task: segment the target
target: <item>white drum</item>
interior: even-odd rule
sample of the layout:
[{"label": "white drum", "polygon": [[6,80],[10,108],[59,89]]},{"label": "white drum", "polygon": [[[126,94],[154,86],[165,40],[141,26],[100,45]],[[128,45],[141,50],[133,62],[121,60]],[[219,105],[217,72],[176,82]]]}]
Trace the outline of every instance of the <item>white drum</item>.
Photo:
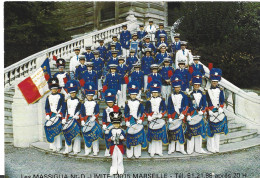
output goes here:
[{"label": "white drum", "polygon": [[211,122],[212,122],[216,123],[221,121],[225,118],[225,114],[224,113],[218,114],[218,112],[213,113],[213,116],[209,116],[211,117],[209,118]]},{"label": "white drum", "polygon": [[191,121],[187,123],[190,125],[194,125],[200,122],[203,118],[203,116],[198,115],[194,115],[196,116],[192,117]]},{"label": "white drum", "polygon": [[57,116],[53,117],[49,120],[46,122],[46,126],[48,127],[53,125],[57,122],[59,121],[59,117],[55,117]]},{"label": "white drum", "polygon": [[139,132],[143,129],[143,125],[139,124],[135,124],[131,126],[128,130],[128,134],[135,134]]},{"label": "white drum", "polygon": [[172,121],[174,122],[170,124],[169,125],[169,130],[174,130],[180,127],[181,124],[182,126],[183,121],[181,120],[176,119]]},{"label": "white drum", "polygon": [[161,119],[156,119],[152,120],[149,124],[149,128],[154,130],[161,129],[165,124],[165,120]]},{"label": "white drum", "polygon": [[73,123],[74,119],[71,119],[65,123],[62,129],[63,130],[65,130],[70,127]]},{"label": "white drum", "polygon": [[82,129],[82,132],[85,133],[90,131],[94,126],[96,122],[94,121],[92,122],[90,121],[86,123],[85,124]]}]

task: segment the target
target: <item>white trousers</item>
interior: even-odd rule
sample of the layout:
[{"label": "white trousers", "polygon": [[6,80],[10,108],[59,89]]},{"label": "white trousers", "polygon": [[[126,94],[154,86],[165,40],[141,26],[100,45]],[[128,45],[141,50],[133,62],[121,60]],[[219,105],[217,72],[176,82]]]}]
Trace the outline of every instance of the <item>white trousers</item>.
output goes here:
[{"label": "white trousers", "polygon": [[167,85],[166,87],[166,85],[162,85],[162,86],[161,90],[162,88],[161,92],[162,90],[161,94],[162,92],[162,97],[165,98],[166,103],[165,101],[166,106],[168,103],[168,99],[171,94],[171,85]]},{"label": "white trousers", "polygon": [[195,148],[195,152],[200,153],[204,153],[204,150],[202,148],[202,137],[200,136],[194,136],[196,137],[191,137],[191,140],[188,140],[187,138],[187,152],[188,154],[192,154],[194,151]]},{"label": "white trousers", "polygon": [[113,175],[118,173],[119,174],[124,174],[123,158],[123,155],[117,145],[115,145],[112,157],[112,165],[110,169],[110,175]]},{"label": "white trousers", "polygon": [[[179,141],[171,141],[171,142],[168,147],[168,153],[170,154],[174,152],[176,151],[174,150],[181,152],[185,152],[184,149],[184,144],[180,144]],[[176,150],[175,148],[176,145]]]},{"label": "white trousers", "polygon": [[97,141],[92,142],[92,146],[93,147],[88,148],[85,144],[85,155],[89,155],[91,152],[91,148],[93,149],[93,155],[97,155],[99,151],[99,140],[95,140]]},{"label": "white trousers", "polygon": [[144,75],[144,91],[148,90],[147,89],[148,81],[148,75]]},{"label": "white trousers", "polygon": [[151,144],[150,142],[149,145],[148,151],[152,157],[153,156],[155,155],[153,154],[157,154],[161,156],[162,156],[162,141],[160,140],[152,140]]},{"label": "white trousers", "polygon": [[136,146],[131,146],[130,149],[127,149],[126,152],[128,158],[132,158],[134,155],[137,159],[138,158],[141,156],[141,144],[140,144]]},{"label": "white trousers", "polygon": [[220,135],[219,133],[215,133],[213,137],[207,137],[207,150],[211,152],[219,152]]},{"label": "white trousers", "polygon": [[129,55],[129,49],[123,48],[122,49],[122,54],[124,57],[128,57]]},{"label": "white trousers", "polygon": [[54,138],[54,142],[52,143],[50,143],[50,149],[52,149],[54,151],[59,151],[62,147],[62,140],[61,135],[59,135]]},{"label": "white trousers", "polygon": [[126,92],[127,84],[121,84],[121,92],[118,97],[118,106],[121,107],[121,106],[125,107],[126,97]]},{"label": "white trousers", "polygon": [[72,147],[73,149],[74,154],[76,154],[80,152],[81,150],[81,138],[82,137],[78,136],[74,139],[74,143],[72,145],[68,146],[65,140],[65,149],[64,153],[68,153],[72,151]]}]

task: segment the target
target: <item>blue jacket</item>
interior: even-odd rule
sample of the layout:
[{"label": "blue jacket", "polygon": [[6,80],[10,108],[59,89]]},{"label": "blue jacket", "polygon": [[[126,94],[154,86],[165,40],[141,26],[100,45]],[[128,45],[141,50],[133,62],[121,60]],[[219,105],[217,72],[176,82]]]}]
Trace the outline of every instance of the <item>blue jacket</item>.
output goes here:
[{"label": "blue jacket", "polygon": [[100,54],[100,57],[104,59],[106,59],[107,49],[104,45],[102,46],[100,46],[95,49],[98,50]]},{"label": "blue jacket", "polygon": [[200,73],[203,75],[205,75],[205,72],[203,66],[201,64],[197,64],[197,66],[195,63],[190,66],[193,68],[193,72],[196,71],[202,72]]},{"label": "blue jacket", "polygon": [[173,43],[172,44],[172,53],[175,54],[177,53],[175,52],[181,49],[180,40],[177,44],[176,46],[175,42]]},{"label": "blue jacket", "polygon": [[162,77],[158,72],[157,75],[152,73],[151,72],[148,76],[148,86],[147,87],[149,90],[151,81],[157,80],[161,82],[162,84]]},{"label": "blue jacket", "polygon": [[114,64],[118,65],[118,59],[117,56],[115,60],[112,58],[109,59],[107,63],[107,67],[109,67],[109,65]]},{"label": "blue jacket", "polygon": [[[124,108],[124,113],[125,121],[130,121],[132,115],[130,115],[130,109],[127,102],[126,101],[125,110]],[[139,106],[138,107],[137,113],[137,117],[141,117],[140,118],[143,122],[144,116],[144,105],[140,102]],[[137,119],[136,117],[135,119]]]},{"label": "blue jacket", "polygon": [[124,78],[125,74],[128,72],[128,68],[124,63],[122,68],[121,65],[118,65],[117,68],[117,73],[121,75],[122,79],[121,83],[124,84],[126,84]]},{"label": "blue jacket", "polygon": [[[161,64],[163,62],[164,58],[169,57],[168,53],[166,52],[163,54],[159,52],[159,53],[156,54],[155,60],[157,64]],[[172,61],[170,61],[170,66],[172,63]]]},{"label": "blue jacket", "polygon": [[76,67],[75,74],[75,78],[78,80],[82,79],[82,78],[84,71],[88,70],[87,69],[87,66],[85,65],[81,66],[83,65],[80,65]]},{"label": "blue jacket", "polygon": [[[108,51],[106,59],[105,63],[106,62],[108,61],[106,60],[110,60],[108,59],[113,58],[112,53],[111,51]],[[120,50],[117,54],[117,56],[121,55],[122,53]]]},{"label": "blue jacket", "polygon": [[156,31],[155,36],[156,37],[158,42],[160,42],[160,36],[158,35],[162,34],[165,34],[165,41],[167,41],[167,34],[165,30],[163,30],[161,31],[160,29]]},{"label": "blue jacket", "polygon": [[[65,117],[68,115],[68,109],[67,105],[68,103],[68,99],[66,103],[65,101],[64,104],[62,108],[62,116]],[[80,112],[81,104],[80,100],[76,97],[74,98],[70,98],[70,100],[78,100],[78,106],[77,104],[76,108],[74,112],[74,115],[79,112]]]},{"label": "blue jacket", "polygon": [[181,90],[184,91],[188,88],[189,88],[189,83],[191,79],[191,75],[187,69],[179,70],[181,69],[176,69],[175,72],[176,74],[180,74],[182,77],[183,85],[182,83]]},{"label": "blue jacket", "polygon": [[59,111],[58,115],[59,114],[63,115],[62,114],[62,108],[63,108],[65,103],[64,102],[64,95],[60,93],[56,93],[58,94],[50,94],[46,99],[45,105],[45,109],[46,115],[52,116],[50,115],[52,114],[50,105],[52,105],[52,103],[50,103],[49,97],[51,97],[57,95],[58,95],[58,103],[56,109],[55,107],[57,113]]},{"label": "blue jacket", "polygon": [[88,82],[92,82],[96,85],[95,86],[94,90],[97,90],[98,84],[98,76],[96,72],[92,70],[91,74],[89,71],[85,71],[83,74],[83,75],[82,79],[84,80],[84,84],[82,85],[80,86],[85,86],[83,85]]},{"label": "blue jacket", "polygon": [[139,83],[139,87],[140,89],[144,88],[144,73],[141,71],[138,72],[138,74],[135,70],[131,75],[131,81],[135,81]]},{"label": "blue jacket", "polygon": [[144,73],[144,75],[147,75],[151,73],[150,66],[155,63],[155,61],[153,57],[149,56],[150,57],[144,56],[141,61],[141,69]]},{"label": "blue jacket", "polygon": [[158,48],[160,45],[164,43],[164,45],[165,43],[168,48],[168,44],[167,41],[161,42],[161,41],[157,43],[156,47]]},{"label": "blue jacket", "polygon": [[131,57],[130,55],[126,60],[126,64],[128,67],[129,72],[131,70],[133,66],[131,65],[135,64],[138,60],[139,59],[135,56]]},{"label": "blue jacket", "polygon": [[95,58],[92,59],[93,65],[93,70],[97,73],[98,79],[100,79],[102,75],[102,70],[104,66],[104,62],[102,58],[98,57],[100,58],[95,59]]},{"label": "blue jacket", "polygon": [[151,43],[146,44],[148,43],[141,43],[140,46],[141,44],[140,49],[151,48],[153,53],[156,53],[156,49],[154,45]]},{"label": "blue jacket", "polygon": [[[188,111],[189,107],[188,108],[189,104],[188,98],[181,90],[179,94],[183,95],[182,96],[181,107],[179,110],[180,115],[182,112],[183,116],[184,114],[185,116]],[[167,111],[168,113],[168,118],[173,118],[171,119],[178,118],[177,116],[177,112],[175,110],[174,103],[173,105],[172,99],[172,95],[170,95],[170,97],[168,99]],[[173,94],[176,94],[174,91]]]},{"label": "blue jacket", "polygon": [[172,78],[170,77],[174,74],[174,70],[173,67],[170,66],[168,67],[163,66],[159,73],[160,73],[160,74],[162,77],[162,85],[170,85],[164,80],[168,80]]},{"label": "blue jacket", "polygon": [[84,54],[87,62],[90,62],[93,57],[94,59],[94,54],[91,52],[89,53],[85,52]]},{"label": "blue jacket", "polygon": [[[149,100],[147,101],[146,102],[145,109],[145,113],[148,117],[148,115],[152,116],[153,112],[152,114],[152,108],[150,100]],[[159,107],[159,112],[164,113],[165,113],[167,108],[166,109],[165,101],[166,100],[162,99]]]},{"label": "blue jacket", "polygon": [[130,40],[132,37],[131,38],[131,34],[127,29],[126,31],[122,31],[120,35],[120,42],[122,46],[122,48],[129,49],[130,44]]},{"label": "blue jacket", "polygon": [[[217,86],[216,89],[217,87],[220,91],[219,102],[220,107],[222,107],[223,109],[225,100],[224,96],[224,92],[223,89]],[[212,110],[214,107],[210,98],[208,91],[206,93],[206,98],[208,105],[208,109]],[[212,88],[213,87],[209,88],[212,89]]]},{"label": "blue jacket", "polygon": [[[115,47],[115,49],[120,51],[121,53],[121,44],[118,42],[114,43],[116,44]],[[109,43],[108,46],[108,50],[111,50],[111,43]]]},{"label": "blue jacket", "polygon": [[[84,102],[82,105],[81,103],[80,113],[82,118],[86,117],[87,116],[86,113],[86,109],[84,104],[85,104]],[[96,104],[94,108],[94,112],[91,114],[97,116],[99,115],[99,104],[95,101]],[[89,120],[84,120],[87,121]]]},{"label": "blue jacket", "polygon": [[119,90],[121,90],[122,78],[122,76],[120,74],[116,73],[115,72],[115,76],[111,76],[113,75],[110,73],[106,75],[106,79],[105,80],[104,85],[106,85],[108,89],[113,89],[117,92]]},{"label": "blue jacket", "polygon": [[144,31],[138,31],[137,34],[138,39],[140,39],[140,40],[147,35],[147,32],[143,30]]}]

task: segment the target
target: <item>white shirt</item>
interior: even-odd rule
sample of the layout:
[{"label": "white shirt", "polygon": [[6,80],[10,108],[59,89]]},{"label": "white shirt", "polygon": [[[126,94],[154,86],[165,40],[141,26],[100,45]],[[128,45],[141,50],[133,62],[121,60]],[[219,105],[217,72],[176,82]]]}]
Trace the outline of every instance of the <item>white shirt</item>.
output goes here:
[{"label": "white shirt", "polygon": [[151,25],[151,29],[149,24],[148,26],[147,24],[146,31],[148,33],[155,33],[156,32],[156,28],[155,25]]},{"label": "white shirt", "polygon": [[75,72],[76,68],[76,66],[80,65],[79,58],[79,54],[78,57],[78,61],[77,59],[77,55],[76,55],[72,57],[70,61],[70,71],[71,71]]},{"label": "white shirt", "polygon": [[176,68],[179,68],[178,64],[178,60],[182,57],[184,56],[188,59],[187,60],[185,64],[187,65],[189,60],[189,65],[192,65],[193,61],[193,57],[191,53],[190,53],[188,49],[184,49],[184,53],[183,55],[183,50],[182,49],[180,50],[176,53],[176,57],[175,62]]}]

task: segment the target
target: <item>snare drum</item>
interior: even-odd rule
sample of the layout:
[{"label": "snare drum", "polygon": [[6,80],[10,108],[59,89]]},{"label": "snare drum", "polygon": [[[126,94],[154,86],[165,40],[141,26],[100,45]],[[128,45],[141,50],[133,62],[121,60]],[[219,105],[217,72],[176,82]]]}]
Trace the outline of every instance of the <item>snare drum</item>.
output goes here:
[{"label": "snare drum", "polygon": [[132,125],[132,126],[128,128],[127,133],[130,134],[135,134],[139,132],[143,129],[143,125],[137,124],[136,124]]},{"label": "snare drum", "polygon": [[46,121],[45,126],[48,127],[55,125],[58,121],[60,121],[59,117],[54,116],[54,118],[53,116],[50,120]]},{"label": "snare drum", "polygon": [[225,114],[224,113],[218,114],[218,112],[214,112],[212,117],[211,115],[209,119],[211,121],[209,122],[214,122],[215,123],[220,122],[225,118]]},{"label": "snare drum", "polygon": [[150,122],[148,127],[153,130],[161,129],[165,124],[165,120],[161,119],[155,119]]},{"label": "snare drum", "polygon": [[191,121],[187,123],[190,125],[194,125],[199,123],[203,118],[203,116],[198,115],[194,115],[196,116],[192,117]]},{"label": "snare drum", "polygon": [[92,131],[92,129],[94,126],[96,122],[94,121],[92,122],[90,121],[88,122],[83,126],[82,131],[84,133],[89,132],[91,129]]},{"label": "snare drum", "polygon": [[67,144],[68,145],[70,146],[72,142],[73,139],[80,134],[80,128],[76,120],[75,119],[71,119],[67,122],[66,122],[62,129],[63,131],[63,135],[64,133],[65,140]]},{"label": "snare drum", "polygon": [[62,132],[62,126],[61,119],[54,114],[53,114],[50,120],[46,121],[45,124],[44,128],[45,130],[46,138],[48,142],[52,143],[54,142],[54,138]]}]

